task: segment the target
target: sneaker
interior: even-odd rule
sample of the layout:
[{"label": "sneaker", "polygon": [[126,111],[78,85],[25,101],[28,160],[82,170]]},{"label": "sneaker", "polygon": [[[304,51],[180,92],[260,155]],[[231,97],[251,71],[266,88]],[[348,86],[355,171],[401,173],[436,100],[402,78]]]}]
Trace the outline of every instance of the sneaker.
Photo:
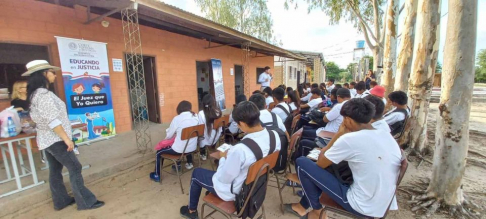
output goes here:
[{"label": "sneaker", "polygon": [[200,156],[203,161],[206,161],[207,160],[207,156],[206,155],[202,155],[202,153]]},{"label": "sneaker", "polygon": [[157,176],[155,172],[151,172],[153,173],[150,173],[150,179],[156,182],[160,182],[160,177],[158,174]]},{"label": "sneaker", "polygon": [[180,209],[180,214],[183,218],[192,219],[199,219],[197,210],[194,212],[190,213],[188,206],[182,206]]},{"label": "sneaker", "polygon": [[193,164],[191,163],[186,163],[185,166],[186,169],[189,170],[193,168]]},{"label": "sneaker", "polygon": [[292,187],[296,187],[300,188],[301,186],[299,183],[293,182],[289,180],[286,181],[286,186]]}]

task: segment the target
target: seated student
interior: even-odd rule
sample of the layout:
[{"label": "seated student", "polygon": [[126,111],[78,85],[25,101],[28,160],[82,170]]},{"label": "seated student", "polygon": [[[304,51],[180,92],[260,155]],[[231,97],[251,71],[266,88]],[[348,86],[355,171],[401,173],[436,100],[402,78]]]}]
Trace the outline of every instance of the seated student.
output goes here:
[{"label": "seated student", "polygon": [[285,121],[287,118],[292,112],[290,105],[284,102],[284,90],[281,88],[275,88],[272,93],[274,100],[275,104],[276,103],[278,104],[273,108],[271,112],[275,113],[278,116],[283,120],[281,121]]},{"label": "seated student", "polygon": [[354,98],[363,98],[370,94],[368,90],[366,90],[366,86],[365,82],[361,81],[357,83],[355,87],[356,89],[356,94]]},{"label": "seated student", "polygon": [[353,98],[355,97],[357,93],[355,88],[356,84],[356,82],[351,82],[349,86],[349,88],[351,93],[351,97]]},{"label": "seated student", "polygon": [[[202,160],[207,160],[206,151],[206,146],[212,146],[213,140],[219,138],[222,132],[222,126],[216,131],[213,130],[214,121],[222,116],[222,113],[220,109],[217,105],[215,99],[212,95],[209,94],[204,96],[202,100],[203,108],[198,114],[199,124],[205,124],[204,139],[199,141],[200,148],[200,155]],[[187,170],[193,168],[192,163],[190,166],[186,165]],[[187,157],[192,156],[191,154]]]},{"label": "seated student", "polygon": [[371,81],[370,83],[370,87],[369,92],[371,92],[374,88],[374,87],[378,85],[379,84],[375,81]]},{"label": "seated student", "polygon": [[311,92],[311,96],[308,103],[303,104],[302,102],[300,106],[301,110],[308,109],[305,111],[309,111],[315,109],[322,103],[321,92],[319,88],[314,88]]},{"label": "seated student", "polygon": [[350,89],[349,84],[350,83],[344,83],[343,86],[343,88]]},{"label": "seated student", "polygon": [[341,84],[336,84],[335,87],[335,89],[343,88]]},{"label": "seated student", "polygon": [[[235,201],[235,194],[239,193],[244,182],[246,180],[249,167],[257,160],[250,148],[243,144],[239,143],[230,148],[227,152],[221,153],[221,157],[217,171],[213,171],[202,168],[197,168],[193,171],[190,185],[189,204],[180,208],[181,217],[193,219],[199,218],[197,209],[202,189],[202,187],[225,201]],[[270,134],[274,135],[276,144],[275,151],[280,151],[280,139],[275,131],[267,131],[260,123],[259,118],[261,118],[260,111],[254,103],[246,101],[240,103],[232,113],[232,116],[237,123],[240,129],[247,134],[243,139],[249,138],[255,141],[261,149],[265,158],[270,153]]]},{"label": "seated student", "polygon": [[[373,89],[370,90],[370,94],[379,98],[383,101],[386,106],[387,103],[386,98],[384,98],[385,94],[385,88],[381,86],[377,85],[376,84],[373,88]],[[372,82],[374,82],[373,80]],[[371,82],[370,83],[371,85]]]},{"label": "seated student", "polygon": [[[150,173],[150,178],[156,182],[160,182],[160,168],[161,162],[163,165],[163,159],[160,155],[164,154],[179,155],[183,153],[187,140],[181,140],[182,129],[200,124],[197,115],[191,111],[192,106],[190,102],[186,101],[181,101],[178,105],[176,110],[178,115],[173,119],[169,127],[166,131],[166,138],[167,140],[175,138],[174,143],[170,147],[159,150],[156,153],[155,172]],[[197,147],[197,138],[191,138],[186,149],[186,153],[195,151]],[[192,166],[192,156],[187,156],[187,161],[186,166]]]},{"label": "seated student", "polygon": [[272,96],[272,89],[270,87],[266,87],[263,91],[265,98],[266,108],[267,110],[270,106],[270,104],[274,102],[274,100]]},{"label": "seated student", "polygon": [[289,102],[290,108],[291,106],[291,111],[293,112],[299,109],[298,107],[300,106],[300,99],[297,92],[295,91],[290,91],[288,94]]},{"label": "seated student", "polygon": [[259,94],[264,95],[264,93],[263,92],[259,90],[256,90],[251,93],[253,94]]},{"label": "seated student", "polygon": [[[331,142],[321,150],[317,163],[305,157],[301,157],[296,160],[296,170],[303,189],[304,195],[298,203],[284,205],[285,210],[300,217],[311,218],[318,218],[322,207],[319,201],[320,195],[324,193],[347,211],[359,216],[376,217],[383,217],[391,201],[393,200],[392,210],[398,209],[395,197],[396,182],[402,158],[399,146],[390,134],[381,130],[374,129],[370,123],[375,111],[373,104],[363,99],[352,99],[342,106],[341,113],[345,120],[338,132]],[[347,161],[353,176],[354,182],[349,186],[340,182],[335,175],[324,169],[333,164],[338,164],[343,161]],[[314,209],[307,214],[309,208]]]},{"label": "seated student", "polygon": [[312,87],[310,83],[305,83],[306,88],[305,92],[308,93],[312,92],[311,91],[315,86],[316,85],[312,84]]},{"label": "seated student", "polygon": [[370,101],[375,107],[375,114],[372,119],[371,122],[372,125],[375,129],[382,130],[389,133],[391,132],[390,128],[386,122],[383,118],[383,116],[385,105],[381,99],[373,95],[369,95],[362,99],[364,99]]},{"label": "seated student", "polygon": [[305,96],[304,89],[302,85],[298,85],[296,91],[298,94],[299,98],[302,98],[300,97]]},{"label": "seated student", "polygon": [[[229,131],[233,134],[237,134],[239,133],[239,129],[237,124],[232,117],[232,114],[230,114],[229,118],[229,122],[230,124],[228,128]],[[245,95],[243,94],[241,94],[236,97],[236,101],[234,106],[233,109],[235,109],[239,103],[244,102],[242,101],[247,101],[247,99]]]},{"label": "seated student", "polygon": [[329,94],[335,87],[334,82],[336,81],[333,79],[329,79],[326,85],[326,88],[328,91]]},{"label": "seated student", "polygon": [[311,89],[306,95],[307,96],[305,96],[300,99],[302,102],[306,102],[306,103],[310,101],[311,99],[312,93],[312,89],[318,88],[318,84],[317,83],[313,83],[315,84],[312,84],[312,88]]},{"label": "seated student", "polygon": [[[268,111],[265,107],[265,99],[263,95],[257,94],[253,94],[249,99],[249,101],[254,103],[258,108],[260,111],[260,116],[259,118],[262,124],[270,123],[273,122],[273,118],[272,113]],[[278,128],[282,130],[284,132],[286,132],[286,128],[283,122],[279,116],[276,116]]]},{"label": "seated student", "polygon": [[393,91],[395,92],[391,92],[388,96],[389,101],[390,101],[392,106],[394,106],[394,109],[385,114],[384,118],[387,123],[390,127],[392,136],[393,135],[395,135],[401,132],[404,127],[405,120],[407,116],[410,116],[410,110],[407,105],[408,99],[407,95],[405,92],[401,91]]}]

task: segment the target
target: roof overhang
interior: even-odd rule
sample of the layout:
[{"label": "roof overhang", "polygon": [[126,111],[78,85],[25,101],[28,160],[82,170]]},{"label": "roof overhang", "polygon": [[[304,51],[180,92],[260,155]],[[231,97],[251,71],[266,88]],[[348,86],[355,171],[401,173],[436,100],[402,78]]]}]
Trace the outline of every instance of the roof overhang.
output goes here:
[{"label": "roof overhang", "polygon": [[[211,21],[207,19],[185,11],[157,0],[40,0],[42,1],[69,7],[74,7],[74,5],[80,5],[89,8],[89,12],[101,15],[97,17],[88,19],[85,23],[89,23],[101,20],[103,17],[107,16],[118,19],[121,19],[120,10],[137,2],[137,7],[140,25],[147,26],[208,41],[207,49],[223,46],[229,46],[237,48],[241,48],[242,43],[250,43],[250,50],[255,52],[252,57],[275,56],[280,56],[300,60],[307,60],[303,56],[295,54],[292,52],[268,43],[220,24]],[[216,43],[220,45],[212,46],[211,43]]]}]

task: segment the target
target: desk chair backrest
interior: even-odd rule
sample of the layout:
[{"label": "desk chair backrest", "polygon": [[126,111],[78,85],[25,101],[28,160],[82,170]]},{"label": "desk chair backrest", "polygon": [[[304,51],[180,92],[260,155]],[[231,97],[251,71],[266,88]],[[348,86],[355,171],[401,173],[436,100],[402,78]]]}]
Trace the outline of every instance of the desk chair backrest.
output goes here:
[{"label": "desk chair backrest", "polygon": [[299,142],[302,135],[302,132],[296,132],[291,136],[290,143],[288,149],[289,157],[288,155],[288,160],[290,160],[293,153],[296,147]]},{"label": "desk chair backrest", "polygon": [[296,115],[295,115],[293,120],[292,123],[292,127],[291,125],[292,131],[291,129],[289,134],[293,134],[296,130],[295,129],[298,121],[300,120],[301,116],[302,115],[298,114]]},{"label": "desk chair backrest", "polygon": [[[183,129],[182,130],[181,136],[181,140],[187,140],[182,154],[181,157],[183,157],[186,152],[187,146],[189,145],[190,139],[195,138],[197,138],[199,141],[199,138],[204,136],[204,128],[205,128],[204,124],[201,124],[199,125],[187,127]],[[196,151],[199,151],[199,145],[197,141],[196,143],[197,147]]]},{"label": "desk chair backrest", "polygon": [[[225,130],[229,125],[229,114],[226,115],[223,115],[223,116],[215,120],[214,119],[213,126],[213,131],[218,132],[219,128],[223,127],[223,134]],[[212,139],[210,147],[216,144],[218,139],[215,139],[218,137],[217,133],[215,136],[214,134],[214,139]],[[220,138],[221,136],[221,135],[219,136]]]}]

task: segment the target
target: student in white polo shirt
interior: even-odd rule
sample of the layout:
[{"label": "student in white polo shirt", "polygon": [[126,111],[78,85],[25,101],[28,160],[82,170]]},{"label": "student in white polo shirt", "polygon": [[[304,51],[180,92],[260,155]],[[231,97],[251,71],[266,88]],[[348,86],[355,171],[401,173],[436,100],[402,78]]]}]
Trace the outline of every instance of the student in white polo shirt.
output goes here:
[{"label": "student in white polo shirt", "polygon": [[319,88],[315,88],[311,90],[311,97],[309,102],[305,104],[301,104],[300,107],[302,110],[307,109],[306,111],[309,111],[317,108],[322,102],[321,94],[321,90]]},{"label": "student in white polo shirt", "polygon": [[274,113],[282,119],[282,121],[285,121],[287,118],[292,112],[291,108],[290,110],[290,105],[284,102],[284,96],[285,94],[283,89],[281,88],[277,88],[273,90],[272,95],[274,99],[274,103],[275,101],[277,104],[272,110],[273,114]]},{"label": "student in white polo shirt", "polygon": [[271,82],[273,78],[271,73],[270,72],[270,67],[266,66],[264,69],[264,72],[260,74],[258,81],[261,85],[260,91],[263,91],[266,87],[270,87]]},{"label": "student in white polo shirt", "polygon": [[339,126],[340,126],[343,120],[343,118],[340,113],[342,107],[350,98],[351,100],[350,91],[345,88],[341,88],[337,90],[337,97],[338,103],[332,107],[328,113],[323,117],[323,121],[327,123],[325,127],[321,128],[316,131],[316,134],[320,132],[321,131],[325,131],[335,133],[339,130]]},{"label": "student in white polo shirt", "polygon": [[377,97],[373,95],[369,95],[362,99],[364,99],[370,101],[375,107],[375,114],[372,119],[371,122],[372,125],[375,129],[382,130],[389,133],[392,131],[386,122],[387,121],[383,118],[383,114],[385,106],[385,105],[381,99],[382,98]]},{"label": "student in white polo shirt", "polygon": [[366,86],[365,82],[361,81],[357,83],[355,87],[356,89],[356,96],[355,94],[354,98],[363,98],[370,94],[368,90],[366,90]]},{"label": "student in white polo shirt", "polygon": [[315,84],[312,84],[309,92],[307,92],[307,93],[304,97],[303,96],[300,100],[306,103],[310,101],[312,96],[312,92],[311,94],[312,89],[317,88],[319,88],[319,85],[317,83],[313,83]]},{"label": "student in white polo shirt", "polygon": [[[267,110],[265,106],[265,98],[263,95],[259,94],[253,94],[249,99],[249,101],[254,103],[258,108],[260,111],[260,122],[264,124],[273,122],[273,118],[272,113]],[[283,132],[287,132],[284,124],[282,120],[279,116],[275,116],[276,121],[277,119],[278,128],[282,130]]]},{"label": "student in white polo shirt", "polygon": [[[203,188],[225,201],[235,201],[235,194],[239,193],[243,184],[247,177],[248,169],[253,163],[257,161],[255,156],[251,149],[246,145],[242,143],[238,143],[225,152],[220,153],[221,157],[217,171],[213,171],[202,168],[197,168],[193,171],[191,179],[188,205],[182,206],[180,210],[181,217],[192,219],[198,219],[198,214],[197,209],[201,193]],[[280,150],[281,142],[276,131],[269,131],[262,126],[259,120],[261,112],[253,102],[244,101],[237,106],[232,113],[232,117],[237,123],[240,129],[247,134],[242,141],[246,139],[251,139],[258,145],[262,152],[263,158],[272,152],[270,148],[274,147],[273,152]],[[275,144],[271,144],[273,138]]]}]

